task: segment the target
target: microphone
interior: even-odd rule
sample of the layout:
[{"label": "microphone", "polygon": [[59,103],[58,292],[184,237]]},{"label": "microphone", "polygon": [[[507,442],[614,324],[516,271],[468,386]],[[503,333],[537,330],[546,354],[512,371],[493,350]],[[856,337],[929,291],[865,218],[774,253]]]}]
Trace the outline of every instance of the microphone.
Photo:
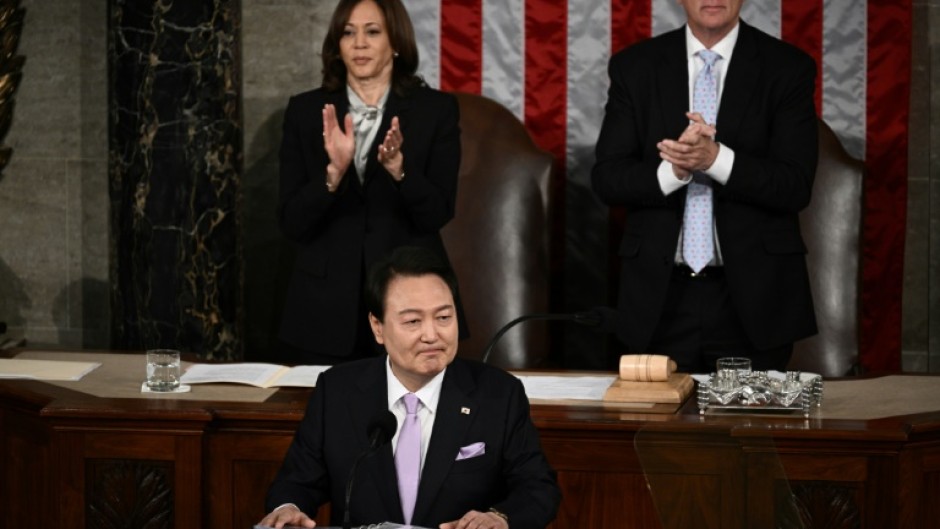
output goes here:
[{"label": "microphone", "polygon": [[607,333],[615,333],[622,324],[624,316],[620,311],[609,307],[599,306],[586,311],[565,314],[537,313],[520,316],[501,327],[487,345],[481,361],[486,364],[496,344],[502,336],[514,326],[524,321],[535,320],[571,321]]},{"label": "microphone", "polygon": [[369,447],[358,456],[351,468],[347,480],[345,495],[345,509],[343,523],[343,529],[350,529],[350,503],[353,486],[357,469],[363,459],[376,452],[378,448],[390,441],[397,429],[397,419],[391,411],[386,409],[376,415],[369,421],[366,432],[369,439]]}]

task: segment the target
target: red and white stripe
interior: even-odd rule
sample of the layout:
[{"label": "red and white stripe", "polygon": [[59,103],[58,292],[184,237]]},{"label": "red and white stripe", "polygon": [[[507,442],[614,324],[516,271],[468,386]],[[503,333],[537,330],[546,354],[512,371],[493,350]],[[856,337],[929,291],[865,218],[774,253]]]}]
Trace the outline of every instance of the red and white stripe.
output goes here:
[{"label": "red and white stripe", "polygon": [[[523,120],[536,142],[555,155],[560,172],[553,189],[558,199],[555,240],[566,240],[563,253],[582,255],[581,239],[564,233],[581,233],[592,244],[606,232],[607,212],[599,204],[584,198],[608,85],[606,66],[611,53],[637,41],[678,27],[685,22],[683,9],[673,0],[403,0],[415,24],[421,57],[421,73],[430,84],[446,90],[480,93],[497,100]],[[869,369],[900,369],[901,301],[907,192],[907,140],[912,0],[799,0],[753,0],[743,3],[742,18],[754,26],[805,49],[819,64],[817,109],[839,135],[850,154],[867,162],[862,301],[862,365]],[[606,293],[586,292],[574,277],[566,277],[562,304],[577,308],[579,295],[589,301],[608,298]]]}]

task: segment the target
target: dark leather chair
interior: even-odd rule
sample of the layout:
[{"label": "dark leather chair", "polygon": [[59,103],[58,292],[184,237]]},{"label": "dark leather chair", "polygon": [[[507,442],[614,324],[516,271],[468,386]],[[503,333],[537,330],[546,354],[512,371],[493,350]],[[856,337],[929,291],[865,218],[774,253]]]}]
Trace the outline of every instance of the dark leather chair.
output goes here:
[{"label": "dark leather chair", "polygon": [[858,289],[860,274],[860,235],[862,223],[864,164],[847,153],[832,130],[824,122],[819,121],[819,159],[811,203],[800,215],[801,228],[808,250],[807,259],[819,331],[818,335],[796,343],[789,368],[821,374],[825,376],[843,376],[856,372],[859,342],[858,309]]},{"label": "dark leather chair", "polygon": [[[549,237],[550,219],[549,184],[553,162],[552,156],[535,145],[520,121],[503,106],[483,96],[457,93],[460,115],[462,154],[455,217],[441,232],[445,246],[458,278],[461,299],[471,336],[460,343],[457,353],[463,357],[481,359],[488,342],[503,325],[519,316],[548,310],[549,274]],[[548,358],[547,328],[542,322],[529,322],[517,326],[502,337],[490,356],[489,363],[506,368],[536,367],[543,364]]]}]

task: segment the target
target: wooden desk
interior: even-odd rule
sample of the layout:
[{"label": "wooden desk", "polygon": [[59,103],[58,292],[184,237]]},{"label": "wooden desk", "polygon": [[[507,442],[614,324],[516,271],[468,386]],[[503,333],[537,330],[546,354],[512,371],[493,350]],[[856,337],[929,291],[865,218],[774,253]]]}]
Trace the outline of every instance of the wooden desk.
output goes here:
[{"label": "wooden desk", "polygon": [[[922,528],[940,526],[940,401],[933,412],[865,420],[699,415],[690,401],[676,415],[628,413],[596,405],[533,405],[532,413],[548,458],[557,471],[564,497],[554,528],[744,528],[803,527]],[[249,528],[263,516],[263,497],[302,416],[309,391],[296,389],[281,390],[262,403],[133,398],[100,398],[45,382],[0,380],[0,472],[0,528],[43,527],[106,527]]]}]

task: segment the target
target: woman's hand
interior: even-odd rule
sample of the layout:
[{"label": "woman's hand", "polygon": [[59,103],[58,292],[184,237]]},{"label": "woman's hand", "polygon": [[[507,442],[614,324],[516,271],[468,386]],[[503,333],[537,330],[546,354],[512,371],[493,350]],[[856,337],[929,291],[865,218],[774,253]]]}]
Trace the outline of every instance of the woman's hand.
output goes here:
[{"label": "woman's hand", "polygon": [[403,142],[403,137],[400,130],[398,116],[392,118],[391,122],[391,126],[379,147],[378,156],[379,161],[396,182],[400,182],[404,177],[403,163],[404,159],[401,149]]},{"label": "woman's hand", "polygon": [[355,147],[355,140],[352,116],[348,112],[345,118],[343,130],[339,127],[335,106],[327,103],[322,110],[324,147],[330,161],[326,170],[326,186],[331,193],[337,189],[354,157]]}]

